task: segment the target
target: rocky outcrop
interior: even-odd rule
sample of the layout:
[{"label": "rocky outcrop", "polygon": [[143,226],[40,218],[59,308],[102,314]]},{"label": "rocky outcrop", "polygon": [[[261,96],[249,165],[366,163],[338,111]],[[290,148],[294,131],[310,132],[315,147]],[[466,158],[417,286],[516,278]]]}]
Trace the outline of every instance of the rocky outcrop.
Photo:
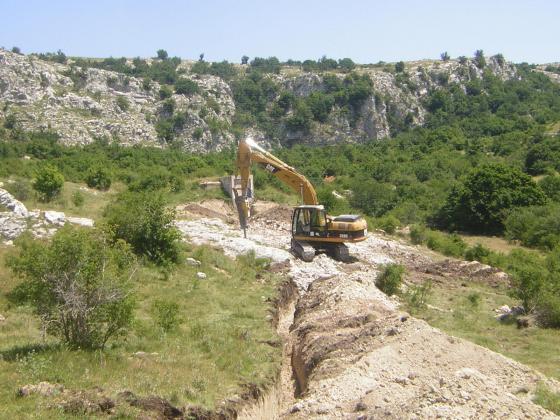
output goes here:
[{"label": "rocky outcrop", "polygon": [[[160,84],[152,81],[149,87],[140,79],[123,74],[94,68],[87,68],[44,61],[34,56],[16,54],[0,49],[0,118],[9,116],[13,122],[26,130],[50,130],[59,134],[62,142],[68,144],[87,144],[98,138],[115,139],[126,145],[139,144],[165,146],[165,141],[160,139],[156,129],[158,122],[173,115],[179,117],[172,121],[174,138],[185,150],[200,152],[220,150],[233,144],[235,140],[231,127],[236,108],[230,86],[217,76],[191,74],[189,64],[184,62],[179,65],[181,76],[193,81],[199,86],[199,93],[187,95],[174,94],[171,98],[175,105],[170,115],[169,103],[159,97]],[[471,59],[461,63],[452,59],[446,62],[436,61],[407,62],[405,72],[395,73],[391,65],[359,66],[356,72],[369,75],[373,82],[374,92],[353,115],[335,107],[324,124],[315,122],[309,132],[294,132],[285,127],[278,127],[279,138],[272,142],[257,130],[253,137],[264,140],[265,144],[288,145],[295,143],[317,145],[350,142],[354,143],[386,138],[397,125],[421,125],[425,122],[426,111],[423,100],[432,89],[456,82],[464,88],[469,81],[482,76],[482,72]],[[314,92],[326,90],[322,74],[304,72],[295,68],[290,68],[278,75],[266,75],[282,90],[288,90],[299,96],[307,96]],[[515,67],[492,56],[485,67],[502,80],[516,77]],[[336,73],[337,77],[344,78],[344,74]]]},{"label": "rocky outcrop", "polygon": [[28,211],[24,204],[20,202],[7,191],[0,188],[0,205],[9,210],[9,211],[0,212],[0,241],[11,245],[13,241],[29,229],[34,238],[44,238],[52,236],[60,227],[64,226],[67,222],[76,225],[87,227],[93,227],[94,221],[88,218],[72,217],[67,217],[63,212],[53,211],[39,211],[41,210]]},{"label": "rocky outcrop", "polygon": [[[142,144],[159,146],[166,144],[157,137],[156,124],[164,112],[164,101],[159,98],[160,84],[153,82],[147,90],[141,80],[119,73],[93,68],[83,69],[79,67],[44,61],[36,57],[16,54],[0,49],[0,118],[11,116],[22,129],[33,131],[53,131],[59,134],[61,141],[66,144],[88,144],[99,138],[115,139],[126,145]],[[199,85],[201,94],[171,96],[176,103],[175,113],[183,115],[184,123],[175,126],[175,137],[186,149],[200,152],[220,149],[232,143],[234,137],[225,129],[230,126],[235,109],[229,85],[215,76],[187,76]]]}]

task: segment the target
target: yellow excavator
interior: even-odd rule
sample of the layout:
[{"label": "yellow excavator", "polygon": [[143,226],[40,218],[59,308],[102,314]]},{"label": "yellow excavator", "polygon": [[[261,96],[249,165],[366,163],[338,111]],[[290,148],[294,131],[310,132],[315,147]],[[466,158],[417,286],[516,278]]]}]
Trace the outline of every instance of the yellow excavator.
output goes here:
[{"label": "yellow excavator", "polygon": [[327,214],[323,206],[318,203],[316,191],[308,179],[297,171],[256,144],[249,136],[239,142],[237,154],[237,174],[241,179],[241,192],[233,189],[241,227],[246,235],[253,197],[249,184],[252,163],[255,162],[300,194],[303,204],[294,208],[291,227],[292,238],[291,243],[292,252],[303,260],[308,262],[312,261],[317,252],[326,252],[337,260],[346,261],[350,260],[349,250],[345,243],[351,243],[365,240],[367,235],[367,223],[360,215],[343,215],[334,217]]}]

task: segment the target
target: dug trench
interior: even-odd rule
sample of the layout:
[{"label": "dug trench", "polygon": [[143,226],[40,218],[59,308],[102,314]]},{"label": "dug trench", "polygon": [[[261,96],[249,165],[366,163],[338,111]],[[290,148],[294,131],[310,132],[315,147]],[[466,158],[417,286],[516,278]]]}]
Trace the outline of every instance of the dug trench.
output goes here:
[{"label": "dug trench", "polygon": [[[387,296],[375,287],[375,281],[380,265],[392,262],[403,264],[412,275],[419,277],[448,267],[434,255],[391,239],[373,234],[364,242],[349,246],[357,262],[346,265],[319,254],[311,264],[293,258],[288,249],[289,235],[288,225],[280,222],[272,215],[286,213],[284,208],[270,208],[253,219],[247,239],[243,238],[237,226],[224,218],[209,218],[204,215],[189,214],[189,220],[178,220],[177,225],[188,241],[220,247],[226,255],[235,256],[253,249],[257,256],[270,258],[274,267],[280,267],[286,278],[277,303],[276,325],[283,342],[283,365],[277,383],[267,390],[256,392],[228,414],[234,417],[246,419],[371,418],[519,418],[557,418],[554,414],[535,404],[533,398],[538,384],[542,383],[555,392],[560,391],[560,384],[527,366],[465,340],[451,336],[402,311],[397,300]],[[476,273],[475,266],[453,262],[452,267],[455,271],[462,267]],[[482,270],[480,274],[500,281],[502,274]],[[205,418],[227,418],[227,414],[223,412]]]}]

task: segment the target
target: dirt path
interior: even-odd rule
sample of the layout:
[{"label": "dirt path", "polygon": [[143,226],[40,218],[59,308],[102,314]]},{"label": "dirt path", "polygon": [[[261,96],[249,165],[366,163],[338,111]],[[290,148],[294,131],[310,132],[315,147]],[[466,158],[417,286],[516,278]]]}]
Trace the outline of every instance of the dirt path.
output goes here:
[{"label": "dirt path", "polygon": [[[433,256],[412,247],[374,235],[360,244],[350,245],[351,253],[359,259],[353,264],[342,264],[319,254],[312,263],[305,263],[294,258],[288,251],[289,237],[288,226],[265,216],[254,219],[247,239],[242,238],[241,233],[235,226],[218,219],[201,218],[176,222],[179,228],[191,242],[212,244],[223,248],[226,254],[234,256],[253,249],[258,256],[265,256],[277,262],[289,261],[288,274],[300,290],[293,320],[288,316],[280,320],[279,328],[286,344],[276,417],[289,419],[328,418],[366,419],[371,418],[454,418],[556,418],[553,414],[534,404],[532,398],[538,382],[543,381],[553,390],[560,390],[559,384],[526,366],[467,341],[450,336],[399,310],[398,303],[378,290],[374,283],[380,264],[396,261],[406,264],[410,270],[422,270],[441,266],[441,261],[434,261]],[[276,213],[283,214],[286,209],[280,208]],[[293,397],[294,386],[298,395],[297,399]],[[273,216],[274,209],[266,211]]]}]

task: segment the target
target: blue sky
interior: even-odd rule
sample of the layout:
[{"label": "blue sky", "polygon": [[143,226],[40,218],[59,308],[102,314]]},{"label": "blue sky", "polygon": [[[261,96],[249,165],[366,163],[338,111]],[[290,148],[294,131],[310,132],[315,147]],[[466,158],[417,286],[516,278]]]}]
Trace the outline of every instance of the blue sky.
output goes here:
[{"label": "blue sky", "polygon": [[237,62],[242,55],[302,59],[326,56],[336,58],[349,57],[360,63],[435,58],[443,51],[448,51],[451,56],[470,55],[477,49],[483,49],[488,56],[500,52],[511,61],[536,63],[560,61],[560,1],[528,0],[524,1],[470,0],[465,1],[421,0],[368,1],[364,0],[288,0],[266,1],[246,0],[166,1],[145,0],[51,1],[0,0],[1,23],[0,28],[0,47],[19,46],[24,53],[63,50],[66,54],[93,57],[154,56],[157,49],[164,47],[170,54],[193,59],[203,52],[208,61],[226,60]]}]

